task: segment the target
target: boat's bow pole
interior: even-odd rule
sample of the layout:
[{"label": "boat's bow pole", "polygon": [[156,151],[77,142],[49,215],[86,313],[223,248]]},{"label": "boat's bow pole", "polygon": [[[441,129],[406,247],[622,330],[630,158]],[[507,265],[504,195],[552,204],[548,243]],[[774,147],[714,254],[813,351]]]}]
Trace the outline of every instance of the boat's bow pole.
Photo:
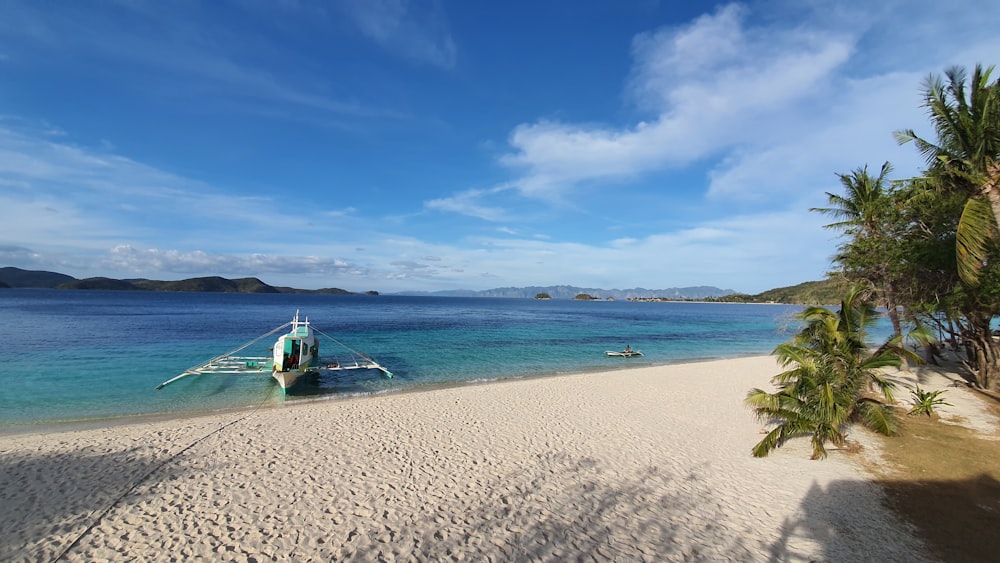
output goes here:
[{"label": "boat's bow pole", "polygon": [[235,354],[251,346],[264,338],[268,337],[292,324],[290,321],[253,340],[225,354],[215,357],[208,361],[188,369],[176,376],[158,385],[155,389],[159,390],[171,383],[185,377],[192,375],[197,375],[203,373],[199,370]]}]

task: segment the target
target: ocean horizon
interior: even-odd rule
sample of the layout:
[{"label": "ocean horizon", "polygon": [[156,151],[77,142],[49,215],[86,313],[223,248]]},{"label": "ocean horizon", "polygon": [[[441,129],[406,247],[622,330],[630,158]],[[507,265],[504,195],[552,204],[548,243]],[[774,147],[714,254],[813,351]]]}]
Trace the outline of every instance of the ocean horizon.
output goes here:
[{"label": "ocean horizon", "polygon": [[[49,426],[85,422],[99,424],[150,416],[182,416],[231,409],[417,390],[432,387],[767,354],[791,337],[801,305],[547,300],[508,298],[365,295],[182,293],[14,289],[0,291],[0,309],[5,312],[0,334],[6,345],[0,355],[4,378],[0,401],[0,425],[8,433]],[[290,321],[296,311],[323,332],[377,360],[395,375],[390,380],[376,370],[355,370],[305,377],[283,397],[268,372],[234,375],[203,375],[186,377],[156,391],[156,386],[191,367],[232,350]],[[267,355],[278,333],[243,351],[247,355]],[[604,350],[622,350],[627,345],[645,355],[626,359],[605,356]],[[332,351],[327,345],[320,356]]]}]

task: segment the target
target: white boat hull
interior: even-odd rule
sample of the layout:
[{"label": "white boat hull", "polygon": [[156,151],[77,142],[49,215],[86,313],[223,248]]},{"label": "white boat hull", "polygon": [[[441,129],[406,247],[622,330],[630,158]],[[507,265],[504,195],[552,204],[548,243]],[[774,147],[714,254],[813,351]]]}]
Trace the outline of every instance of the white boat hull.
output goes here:
[{"label": "white boat hull", "polygon": [[278,338],[273,347],[272,360],[272,375],[283,391],[292,387],[302,374],[311,370],[317,361],[319,350],[319,342],[314,334],[307,317],[305,321],[300,322],[297,310],[292,322],[290,332]]},{"label": "white boat hull", "polygon": [[302,374],[302,372],[296,371],[273,371],[272,375],[282,390],[286,390],[294,385],[298,379]]},{"label": "white boat hull", "polygon": [[623,357],[627,358],[632,357],[638,357],[643,356],[641,351],[632,350],[634,351],[606,351],[605,354],[612,357]]}]

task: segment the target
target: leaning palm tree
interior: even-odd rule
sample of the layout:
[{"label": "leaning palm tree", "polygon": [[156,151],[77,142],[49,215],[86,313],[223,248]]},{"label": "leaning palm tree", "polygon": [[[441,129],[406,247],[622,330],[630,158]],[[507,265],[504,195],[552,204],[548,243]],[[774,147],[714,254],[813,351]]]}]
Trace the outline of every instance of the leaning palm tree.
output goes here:
[{"label": "leaning palm tree", "polygon": [[921,138],[911,129],[894,132],[899,144],[913,142],[928,164],[928,176],[944,189],[963,192],[969,197],[960,220],[957,233],[958,270],[962,280],[971,285],[978,285],[978,275],[986,255],[989,241],[998,239],[996,225],[1000,224],[1000,80],[989,83],[993,67],[983,68],[977,64],[966,94],[966,72],[961,66],[946,69],[947,84],[938,77],[932,75],[925,80],[923,106],[927,108],[938,139],[934,142]]},{"label": "leaning palm tree", "polygon": [[842,302],[838,312],[821,307],[809,307],[799,315],[805,326],[790,342],[779,345],[774,352],[785,371],[771,380],[779,389],[773,393],[754,388],[747,393],[746,403],[761,422],[778,422],[776,426],[752,450],[754,457],[764,457],[794,436],[811,435],[814,460],[826,457],[825,443],[829,442],[840,448],[846,441],[846,425],[856,421],[879,433],[890,435],[896,432],[896,416],[892,405],[894,384],[883,375],[882,368],[901,365],[901,356],[908,354],[900,345],[902,336],[894,336],[876,350],[871,350],[866,341],[866,333],[877,320],[878,313],[866,292],[855,285]]}]

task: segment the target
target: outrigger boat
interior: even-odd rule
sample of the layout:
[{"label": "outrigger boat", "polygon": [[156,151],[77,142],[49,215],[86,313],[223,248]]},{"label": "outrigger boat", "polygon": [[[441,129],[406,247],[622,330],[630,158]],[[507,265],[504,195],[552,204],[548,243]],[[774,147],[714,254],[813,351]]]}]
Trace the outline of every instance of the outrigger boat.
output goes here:
[{"label": "outrigger boat", "polygon": [[[236,374],[257,373],[269,370],[283,392],[294,385],[302,374],[323,370],[335,371],[361,369],[375,369],[381,371],[388,378],[392,378],[392,373],[369,356],[352,349],[311,325],[307,316],[304,321],[299,321],[299,313],[297,310],[292,322],[284,324],[234,350],[191,368],[157,386],[158,390],[173,382],[190,375],[213,374]],[[273,346],[271,358],[239,355],[243,351],[261,340],[278,332],[287,327],[291,327],[289,331],[279,337]],[[345,354],[329,357],[322,363],[319,356],[319,339],[318,334],[347,350]]]},{"label": "outrigger boat", "polygon": [[604,351],[607,356],[628,358],[633,357],[638,357],[643,356],[642,352],[638,350],[634,350],[627,346],[624,351]]},{"label": "outrigger boat", "polygon": [[318,360],[319,350],[319,343],[307,317],[305,321],[300,323],[297,310],[293,319],[290,332],[279,337],[273,346],[272,363],[272,376],[283,390],[292,386],[302,374],[314,369]]}]

